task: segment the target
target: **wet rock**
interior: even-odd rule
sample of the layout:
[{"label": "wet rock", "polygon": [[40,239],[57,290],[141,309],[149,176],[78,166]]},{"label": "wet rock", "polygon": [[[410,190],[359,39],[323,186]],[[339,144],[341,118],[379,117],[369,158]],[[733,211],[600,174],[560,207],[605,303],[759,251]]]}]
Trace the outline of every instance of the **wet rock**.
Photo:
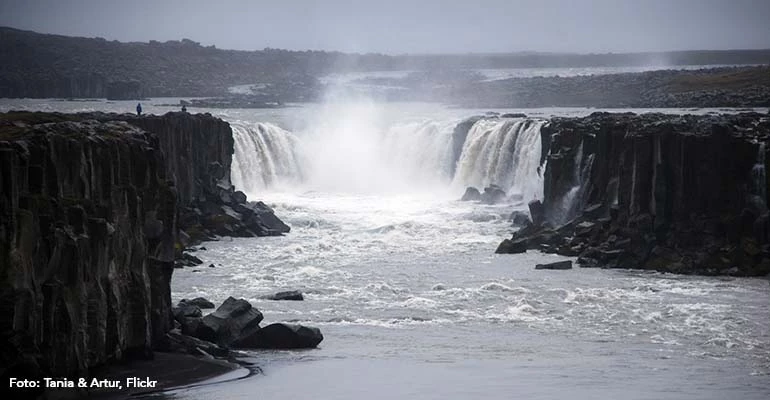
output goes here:
[{"label": "wet rock", "polygon": [[566,260],[567,261],[562,261],[549,263],[545,264],[536,264],[535,269],[542,270],[540,269],[555,270],[565,270],[572,269],[572,261]]},{"label": "wet rock", "polygon": [[202,350],[207,354],[218,357],[225,357],[229,356],[229,350],[214,343],[196,338],[179,332],[171,331],[166,336],[171,344],[171,351],[183,351],[193,355],[199,356],[201,355],[200,351]]},{"label": "wet rock", "polygon": [[503,118],[527,118],[527,115],[523,113],[506,113],[501,116]]},{"label": "wet rock", "polygon": [[193,336],[225,346],[246,332],[258,328],[263,316],[260,311],[252,307],[250,303],[246,300],[229,297],[216,311],[203,317],[200,325]]},{"label": "wet rock", "polygon": [[269,300],[278,300],[300,301],[304,300],[303,294],[300,291],[295,290],[291,291],[287,291],[279,292],[275,294],[265,297]]},{"label": "wet rock", "polygon": [[498,247],[494,253],[501,254],[518,254],[526,252],[528,248],[528,240],[524,239],[515,240],[505,239]]},{"label": "wet rock", "polygon": [[284,349],[291,349],[314,348],[323,341],[323,336],[318,328],[299,325],[280,323],[275,323],[258,330],[252,332],[239,338],[233,342],[232,346],[236,348]]},{"label": "wet rock", "polygon": [[495,204],[503,202],[506,200],[506,192],[496,185],[491,185],[486,187],[480,197],[481,202],[485,204]]},{"label": "wet rock", "polygon": [[195,266],[203,264],[202,260],[196,256],[188,253],[183,253],[181,257],[176,260],[176,265],[183,267],[188,267]]},{"label": "wet rock", "polygon": [[513,211],[509,218],[512,223],[512,226],[517,227],[523,227],[532,224],[528,214],[524,212],[520,211]]},{"label": "wet rock", "polygon": [[543,203],[539,200],[533,200],[528,203],[529,213],[531,217],[532,221],[535,226],[541,226],[545,221],[545,209]]},{"label": "wet rock", "polygon": [[472,187],[468,187],[463,195],[461,199],[461,201],[480,201],[481,199],[481,193],[476,188]]},{"label": "wet rock", "polygon": [[201,309],[211,309],[215,308],[214,303],[202,297],[198,297],[191,300],[184,299],[180,301],[178,306],[187,305],[191,305],[199,307]]},{"label": "wet rock", "polygon": [[180,321],[185,318],[190,317],[202,317],[202,311],[198,306],[186,303],[182,303],[180,306],[172,308],[172,312],[176,320]]}]

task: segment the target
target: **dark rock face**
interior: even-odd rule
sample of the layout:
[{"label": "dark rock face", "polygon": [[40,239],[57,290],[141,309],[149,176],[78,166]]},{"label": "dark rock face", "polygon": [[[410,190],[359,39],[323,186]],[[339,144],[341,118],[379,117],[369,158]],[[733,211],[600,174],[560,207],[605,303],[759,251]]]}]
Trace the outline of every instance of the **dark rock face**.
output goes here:
[{"label": "dark rock face", "polygon": [[[264,203],[247,203],[244,195],[233,188],[228,177],[233,147],[229,125],[210,116],[181,113],[142,117],[99,113],[73,114],[16,112],[0,115],[0,308],[6,311],[0,314],[0,377],[87,376],[89,369],[104,363],[135,357],[151,357],[153,349],[171,350],[172,338],[167,334],[174,326],[169,287],[175,260],[185,246],[215,234],[261,235],[286,233],[288,229]],[[200,318],[205,299],[196,299],[176,310],[176,320],[185,334],[206,332],[215,340],[227,342],[253,328],[257,330],[261,315],[257,310],[233,311],[222,321],[216,321],[217,316]]]},{"label": "dark rock face", "polygon": [[323,340],[323,336],[318,328],[298,325],[279,323],[275,323],[241,337],[236,340],[231,346],[241,348],[280,349],[291,349],[314,348]]},{"label": "dark rock face", "polygon": [[753,276],[770,274],[770,254],[767,200],[766,143],[770,137],[770,119],[760,114],[743,114],[732,116],[681,116],[596,113],[584,118],[555,118],[542,132],[551,139],[544,179],[544,222],[539,224],[532,212],[535,228],[518,231],[512,240],[526,240],[529,248],[578,257],[582,266],[594,266],[650,269],[664,272]]},{"label": "dark rock face", "polygon": [[516,240],[504,239],[498,247],[495,253],[500,254],[518,254],[526,252],[528,248],[528,244],[526,240]]},{"label": "dark rock face", "polygon": [[465,142],[467,138],[468,133],[475,123],[484,118],[483,116],[474,116],[461,122],[454,128],[452,136],[452,147],[453,155],[451,163],[451,175],[454,175],[457,163],[459,160]]},{"label": "dark rock face", "polygon": [[572,269],[572,261],[566,260],[567,261],[562,261],[544,264],[536,264],[535,269],[542,270],[540,269],[555,270],[565,270]]},{"label": "dark rock face", "polygon": [[279,292],[273,295],[267,296],[267,299],[272,300],[280,300],[299,301],[303,301],[304,299],[303,295],[300,291],[295,290],[289,291]]},{"label": "dark rock face", "polygon": [[21,370],[46,376],[85,376],[91,367],[113,360],[150,356],[152,348],[165,348],[166,333],[173,327],[169,283],[172,275],[176,232],[177,191],[168,177],[157,137],[122,122],[99,123],[62,115],[50,117],[43,125],[27,114],[25,121],[15,121],[15,115],[0,115],[0,296],[1,376]]}]

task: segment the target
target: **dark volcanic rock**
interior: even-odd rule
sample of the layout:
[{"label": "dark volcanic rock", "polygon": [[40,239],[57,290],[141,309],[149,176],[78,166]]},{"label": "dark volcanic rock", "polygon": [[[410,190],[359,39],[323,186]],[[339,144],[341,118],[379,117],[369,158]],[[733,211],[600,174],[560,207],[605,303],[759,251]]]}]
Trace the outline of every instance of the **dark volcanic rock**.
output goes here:
[{"label": "dark volcanic rock", "polygon": [[234,341],[232,346],[238,348],[284,349],[314,348],[323,340],[323,336],[318,328],[298,325],[279,323],[275,323],[241,337]]},{"label": "dark volcanic rock", "polygon": [[222,345],[229,345],[233,340],[246,333],[259,328],[259,324],[263,318],[262,312],[252,307],[250,303],[243,299],[236,299],[230,296],[216,311],[203,317],[200,325],[193,336]]},{"label": "dark volcanic rock", "polygon": [[172,308],[172,312],[176,320],[179,321],[183,320],[185,318],[192,317],[190,318],[202,317],[202,311],[198,306],[186,303],[182,303],[180,306]]},{"label": "dark volcanic rock", "polygon": [[502,202],[506,200],[506,192],[496,185],[491,185],[486,187],[484,191],[480,197],[481,202],[487,204],[496,204]]},{"label": "dark volcanic rock", "polygon": [[461,199],[461,201],[477,201],[481,200],[481,193],[476,188],[472,187],[468,187],[463,195]]},{"label": "dark volcanic rock", "polygon": [[[151,356],[152,348],[166,348],[166,334],[173,326],[169,284],[173,269],[177,207],[176,191],[166,176],[163,157],[156,138],[125,123],[86,121],[74,115],[17,113],[0,115],[0,294],[0,333],[3,342],[0,360],[2,374],[21,368],[42,376],[59,377],[87,376],[89,369],[112,360]],[[35,359],[33,371],[29,369],[30,361]]]},{"label": "dark volcanic rock", "polygon": [[498,247],[494,253],[501,254],[517,254],[526,252],[529,246],[527,240],[515,240],[505,239]]},{"label": "dark volcanic rock", "polygon": [[184,304],[189,305],[193,305],[198,307],[201,309],[208,309],[215,308],[214,304],[208,300],[202,297],[198,297],[191,300],[183,299],[179,303],[180,308]]},{"label": "dark volcanic rock", "polygon": [[539,200],[533,200],[528,203],[528,207],[529,209],[532,222],[535,226],[542,226],[546,219],[545,214],[545,209],[542,202]]},{"label": "dark volcanic rock", "polygon": [[566,260],[567,261],[562,261],[549,263],[545,264],[536,264],[535,269],[542,270],[540,269],[557,270],[563,270],[572,269],[572,261]]},{"label": "dark volcanic rock", "polygon": [[[654,114],[643,115],[596,113],[584,118],[553,118],[541,134],[551,138],[544,178],[543,224],[557,226],[550,234],[547,230],[521,229],[508,242],[526,240],[529,248],[578,257],[580,265],[616,268],[640,268],[666,272],[750,276],[767,275],[770,271],[770,251],[767,200],[769,181],[766,174],[767,142],[770,137],[770,118],[760,114],[685,116]],[[535,225],[537,220],[535,208],[530,207]]]},{"label": "dark volcanic rock", "polygon": [[524,212],[518,211],[513,211],[509,219],[512,223],[512,226],[517,227],[524,227],[532,224],[528,214]]},{"label": "dark volcanic rock", "polygon": [[270,300],[283,300],[300,301],[304,300],[303,294],[300,291],[295,290],[289,291],[279,292],[273,295],[265,297]]}]

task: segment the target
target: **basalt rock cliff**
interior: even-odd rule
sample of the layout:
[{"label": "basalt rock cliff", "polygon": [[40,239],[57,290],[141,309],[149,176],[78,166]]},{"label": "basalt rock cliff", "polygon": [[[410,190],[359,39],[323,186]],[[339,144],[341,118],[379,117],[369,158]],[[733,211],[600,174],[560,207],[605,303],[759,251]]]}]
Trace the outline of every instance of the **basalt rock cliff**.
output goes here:
[{"label": "basalt rock cliff", "polygon": [[181,243],[192,239],[179,228],[200,229],[202,238],[232,231],[239,235],[276,234],[289,229],[264,205],[249,202],[230,185],[229,174],[233,142],[228,124],[211,116],[180,113],[144,117],[104,114],[12,113],[0,114],[0,311],[0,377],[84,377],[92,367],[117,360],[152,356],[152,350],[167,348],[166,334],[173,326],[169,283]]},{"label": "basalt rock cliff", "polygon": [[528,248],[577,257],[581,266],[636,268],[679,273],[718,274],[754,276],[770,274],[770,249],[767,198],[767,142],[770,137],[770,118],[766,115],[751,113],[736,115],[677,116],[657,114],[618,114],[596,113],[584,118],[554,118],[542,129],[543,142],[548,144],[544,177],[545,223],[525,227],[503,242],[498,249],[499,253],[519,252]]}]

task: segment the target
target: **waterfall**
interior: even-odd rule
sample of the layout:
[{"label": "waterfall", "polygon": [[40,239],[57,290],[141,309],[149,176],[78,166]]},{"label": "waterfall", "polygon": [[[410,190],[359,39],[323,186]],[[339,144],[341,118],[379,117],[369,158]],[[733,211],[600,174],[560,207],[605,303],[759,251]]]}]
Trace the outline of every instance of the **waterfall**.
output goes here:
[{"label": "waterfall", "polygon": [[255,194],[270,188],[300,186],[307,190],[334,191],[357,193],[404,193],[418,191],[433,192],[440,190],[456,192],[468,186],[484,187],[495,183],[511,195],[518,194],[525,200],[542,199],[543,183],[540,171],[541,147],[540,129],[546,121],[527,119],[481,119],[471,127],[458,159],[454,163],[453,132],[460,120],[450,119],[441,120],[417,119],[394,122],[385,121],[376,108],[359,106],[354,112],[342,113],[333,110],[336,118],[321,118],[311,121],[295,134],[272,124],[231,122],[235,144],[235,152],[232,165],[232,180],[234,185],[248,194]]},{"label": "waterfall", "polygon": [[572,186],[568,192],[564,194],[559,203],[558,209],[552,211],[553,214],[551,219],[558,224],[562,223],[567,221],[577,214],[578,209],[582,203],[582,196],[585,189],[584,185],[588,178],[592,168],[594,158],[594,154],[584,155],[583,142],[582,140],[576,152],[574,160],[573,169]]},{"label": "waterfall", "polygon": [[247,193],[257,193],[261,190],[279,184],[289,184],[300,181],[302,177],[298,152],[298,139],[291,133],[277,126],[267,123],[252,123],[234,122],[230,124],[233,130],[234,146],[234,153],[231,169],[232,181],[235,187]]},{"label": "waterfall", "polygon": [[758,145],[757,160],[752,169],[752,174],[753,194],[757,196],[766,204],[767,200],[766,185],[767,187],[766,170],[766,145],[764,141]]},{"label": "waterfall", "polygon": [[543,193],[543,181],[539,171],[541,152],[541,139],[540,130],[545,121],[526,119],[482,119],[475,123],[469,132],[461,152],[453,182],[457,186],[474,186],[482,188],[491,184],[496,184],[510,194],[521,194],[525,200],[542,199]]}]

